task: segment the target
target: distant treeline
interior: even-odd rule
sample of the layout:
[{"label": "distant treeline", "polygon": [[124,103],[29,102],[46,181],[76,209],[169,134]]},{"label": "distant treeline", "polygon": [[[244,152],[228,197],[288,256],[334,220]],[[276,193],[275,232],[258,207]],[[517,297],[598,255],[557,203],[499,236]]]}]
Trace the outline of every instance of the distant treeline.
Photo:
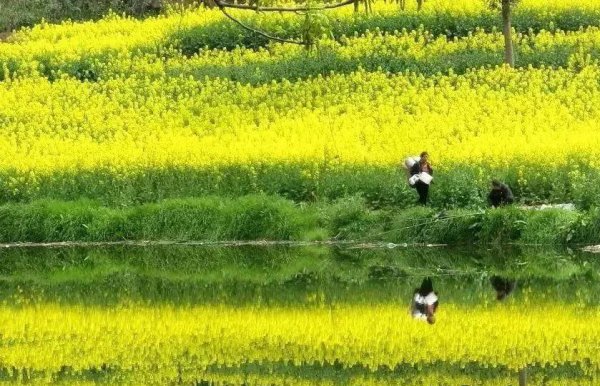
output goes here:
[{"label": "distant treeline", "polygon": [[[78,21],[99,19],[111,11],[119,14],[124,13],[128,15],[140,18],[156,15],[171,7],[178,7],[204,4],[210,7],[214,6],[214,0],[1,0],[0,5],[0,40],[3,33],[39,23],[43,20],[53,23],[69,20]],[[254,0],[233,0],[234,3],[243,4]],[[273,3],[272,0],[261,1],[261,4]]]},{"label": "distant treeline", "polygon": [[75,20],[99,19],[110,10],[119,13],[125,13],[137,17],[142,17],[157,14],[170,3],[190,3],[185,0],[1,0],[0,5],[0,32],[13,30],[25,26],[30,26],[39,22],[43,19],[49,22],[57,22],[68,19]]}]

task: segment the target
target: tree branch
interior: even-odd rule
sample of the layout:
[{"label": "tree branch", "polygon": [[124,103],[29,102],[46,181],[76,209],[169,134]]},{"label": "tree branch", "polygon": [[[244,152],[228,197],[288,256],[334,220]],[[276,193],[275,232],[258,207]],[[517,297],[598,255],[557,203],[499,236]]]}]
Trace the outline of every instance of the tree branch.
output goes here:
[{"label": "tree branch", "polygon": [[225,16],[244,29],[264,37],[268,39],[283,43],[288,43],[300,45],[304,45],[307,43],[300,41],[292,40],[281,38],[274,36],[268,34],[259,30],[253,28],[245,24],[241,21],[235,18],[229,14],[226,10],[226,6],[222,4],[219,0],[214,0],[217,5],[221,11]]},{"label": "tree branch", "polygon": [[295,12],[302,11],[321,10],[338,8],[352,4],[356,1],[354,0],[346,0],[340,3],[334,4],[327,4],[316,7],[261,7],[257,5],[256,6],[252,5],[236,4],[227,3],[220,0],[213,0],[220,8],[229,8],[249,10],[259,11],[274,12]]}]

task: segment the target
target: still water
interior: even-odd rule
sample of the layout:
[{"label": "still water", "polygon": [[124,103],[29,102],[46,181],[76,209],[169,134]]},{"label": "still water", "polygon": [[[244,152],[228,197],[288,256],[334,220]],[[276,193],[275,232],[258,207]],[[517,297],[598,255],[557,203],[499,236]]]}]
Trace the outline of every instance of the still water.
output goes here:
[{"label": "still water", "polygon": [[497,249],[465,250],[426,248],[395,249],[348,246],[333,247],[236,247],[192,246],[77,248],[21,248],[0,250],[0,382],[36,384],[88,384],[313,385],[427,385],[596,384],[600,362],[599,262],[596,255],[543,249]]}]

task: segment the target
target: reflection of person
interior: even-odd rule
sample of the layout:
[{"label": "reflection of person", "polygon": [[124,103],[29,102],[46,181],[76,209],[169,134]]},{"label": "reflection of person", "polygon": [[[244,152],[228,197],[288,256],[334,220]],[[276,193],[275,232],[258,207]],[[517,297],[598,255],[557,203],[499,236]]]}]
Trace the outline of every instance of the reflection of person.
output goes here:
[{"label": "reflection of person", "polygon": [[496,292],[497,298],[498,301],[502,301],[513,292],[516,287],[516,281],[510,279],[504,278],[497,276],[491,276],[490,281],[492,286]]},{"label": "reflection of person", "polygon": [[497,180],[492,180],[492,189],[488,196],[491,203],[493,207],[497,207],[502,205],[511,204],[514,202],[514,197],[512,192],[508,185],[504,184]]},{"label": "reflection of person", "polygon": [[437,293],[433,291],[432,281],[431,278],[425,278],[421,284],[420,288],[415,289],[411,305],[411,314],[414,319],[419,320],[426,321],[430,324],[435,324],[435,313],[437,310],[439,303]]},{"label": "reflection of person", "polygon": [[[428,152],[422,152],[420,156],[419,162],[413,165],[410,171],[411,176],[418,175],[416,174],[426,173],[433,177],[433,170],[428,160]],[[427,204],[429,188],[429,184],[424,182],[420,179],[415,182],[414,186],[419,194],[419,198],[418,203],[422,205],[426,205]]]}]

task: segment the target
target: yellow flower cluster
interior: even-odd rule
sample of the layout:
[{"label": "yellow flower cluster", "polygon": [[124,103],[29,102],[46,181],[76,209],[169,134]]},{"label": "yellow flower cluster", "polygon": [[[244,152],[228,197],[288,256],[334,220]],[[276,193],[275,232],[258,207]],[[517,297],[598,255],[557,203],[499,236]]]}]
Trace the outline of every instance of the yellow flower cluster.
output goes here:
[{"label": "yellow flower cluster", "polygon": [[144,382],[167,384],[183,374],[198,378],[205,371],[220,367],[239,367],[249,363],[260,365],[283,363],[296,366],[341,363],[344,367],[361,366],[371,370],[394,368],[398,365],[426,366],[437,363],[460,368],[474,363],[483,367],[506,367],[515,373],[527,365],[542,367],[571,366],[592,377],[598,372],[600,361],[597,344],[600,338],[600,313],[598,309],[570,305],[547,303],[503,304],[468,308],[448,304],[439,310],[437,323],[433,326],[412,320],[404,308],[393,305],[344,305],[296,308],[285,307],[261,308],[218,306],[199,306],[187,307],[130,305],[110,309],[42,304],[18,308],[0,307],[0,321],[3,343],[0,347],[3,368],[28,369],[50,376],[66,368],[75,373],[104,367],[117,369],[125,375],[129,372],[144,374]]},{"label": "yellow flower cluster", "polygon": [[[229,35],[237,36],[240,32],[235,25],[229,23],[219,10],[201,10],[178,12],[140,20],[111,14],[101,20],[76,23],[68,21],[58,25],[42,24],[16,32],[11,38],[11,44],[0,44],[0,63],[10,64],[12,58],[19,58],[25,67],[35,71],[40,65],[53,67],[58,63],[66,62],[88,57],[95,57],[99,54],[133,52],[139,51],[154,52],[168,48],[170,42],[174,45],[182,32],[189,33],[194,37],[194,31],[198,31],[198,37],[205,37],[210,34],[223,34],[225,41]],[[413,11],[417,1],[407,1],[409,10],[414,17],[429,20],[439,17],[439,12],[448,12],[452,15],[474,15],[493,12],[486,8],[484,1],[461,0],[428,0],[427,5],[421,14]],[[550,3],[543,0],[523,0],[516,11],[525,10],[542,14],[550,14],[567,9],[576,9],[600,15],[600,4],[594,0],[557,0]],[[292,15],[268,14],[252,16],[253,24],[267,29],[284,30],[298,23],[298,17]],[[350,25],[357,22],[351,6],[327,12],[332,20],[336,20],[341,25]],[[398,4],[378,2],[375,7],[378,18],[398,15]],[[234,15],[243,19],[248,18],[248,13],[232,11]],[[489,30],[497,26],[493,24],[477,26]],[[354,34],[352,28],[342,29],[348,35]],[[574,21],[573,30],[584,26]],[[362,23],[370,24],[369,18],[365,18]],[[401,30],[404,26],[398,25],[397,29]]]},{"label": "yellow flower cluster", "polygon": [[462,76],[453,75],[430,78],[410,75],[389,76],[384,73],[359,72],[291,83],[286,81],[256,87],[219,79],[202,82],[186,78],[163,79],[117,78],[97,83],[84,83],[66,78],[51,82],[43,78],[28,78],[0,83],[0,168],[18,171],[19,176],[46,175],[59,171],[110,169],[132,172],[146,168],[191,167],[204,168],[231,165],[276,164],[330,164],[391,166],[398,163],[403,157],[428,148],[436,162],[446,167],[465,162],[483,166],[506,167],[525,161],[552,167],[566,164],[572,156],[594,167],[600,152],[600,133],[598,129],[600,90],[597,81],[600,69],[591,66],[578,74],[565,70],[535,69],[516,71],[507,69],[477,70]]},{"label": "yellow flower cluster", "polygon": [[[514,70],[499,68],[474,69],[463,75],[454,75],[449,64],[450,75],[433,75],[451,54],[462,52],[469,68],[469,51],[480,52],[484,58],[499,56],[503,41],[499,33],[477,33],[451,42],[423,31],[384,35],[376,33],[359,38],[346,38],[323,48],[323,63],[301,75],[306,80],[259,81],[257,85],[242,84],[237,72],[255,73],[268,72],[271,65],[285,75],[286,66],[280,63],[307,63],[307,54],[298,48],[274,45],[261,50],[239,49],[228,52],[207,49],[190,58],[169,45],[181,31],[200,34],[200,41],[219,30],[229,38],[236,35],[217,10],[185,11],[139,21],[112,15],[97,22],[42,25],[16,33],[9,44],[0,43],[0,72],[20,75],[0,81],[0,171],[3,189],[11,196],[27,189],[29,196],[55,175],[65,187],[64,175],[98,171],[118,179],[143,174],[148,170],[206,170],[217,181],[224,167],[241,167],[251,175],[292,165],[302,165],[302,176],[318,180],[324,171],[342,167],[391,168],[407,157],[428,149],[437,168],[450,169],[462,164],[513,171],[520,185],[526,185],[531,164],[543,165],[537,172],[562,166],[576,159],[578,164],[596,169],[600,146],[598,129],[600,92],[597,81],[600,71],[593,61],[600,44],[600,32],[595,28],[567,33],[542,32],[534,36],[517,36],[523,41],[519,52],[536,64],[549,62],[536,57],[565,51],[571,65],[568,70],[545,67]],[[432,18],[441,8],[462,16],[486,13],[482,2],[431,0],[418,18]],[[523,0],[518,9],[550,12],[570,7],[600,13],[600,5],[593,0],[555,1],[550,9],[543,0]],[[424,73],[387,74],[387,63],[401,57]],[[291,18],[276,15],[254,20],[283,29],[291,25]],[[345,9],[332,12],[343,23],[362,23],[360,17]],[[380,4],[377,17],[398,14],[397,4]],[[378,71],[355,70],[363,61]],[[320,75],[327,67],[344,74]],[[394,71],[404,68],[397,61]],[[86,70],[95,73],[87,79]]]}]

